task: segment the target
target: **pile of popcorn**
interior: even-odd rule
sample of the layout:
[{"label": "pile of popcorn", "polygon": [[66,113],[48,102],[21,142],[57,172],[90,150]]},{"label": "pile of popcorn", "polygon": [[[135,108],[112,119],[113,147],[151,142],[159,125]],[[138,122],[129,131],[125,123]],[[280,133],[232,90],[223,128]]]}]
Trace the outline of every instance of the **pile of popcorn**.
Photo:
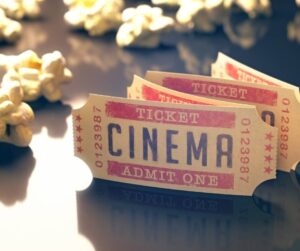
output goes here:
[{"label": "pile of popcorn", "polygon": [[135,8],[131,8],[124,9],[125,4],[123,0],[113,0],[109,1],[99,0],[63,0],[69,9],[65,14],[65,21],[72,27],[76,29],[84,29],[92,36],[97,36],[102,35],[108,32],[117,30],[116,39],[117,44],[121,47],[143,47],[152,48],[160,45],[160,35],[176,25],[175,23],[179,24],[183,30],[195,30],[203,32],[214,32],[217,26],[224,25],[227,19],[230,11],[232,7],[236,6],[245,12],[252,19],[260,15],[271,15],[271,5],[270,0],[174,0],[152,0],[152,4],[157,5],[176,7],[178,8],[176,15],[176,21],[172,18],[163,15],[163,10],[159,7],[152,7],[148,5],[140,5]]},{"label": "pile of popcorn", "polygon": [[44,55],[40,58],[35,52],[29,50],[24,52],[19,55],[13,56],[0,55],[0,67],[4,69],[5,73],[0,84],[0,141],[5,142],[19,146],[28,146],[32,137],[32,131],[28,125],[34,118],[34,114],[30,106],[22,101],[35,101],[42,96],[51,102],[58,101],[62,97],[61,85],[70,81],[72,77],[71,71],[67,68],[65,59],[59,51],[55,51]]},{"label": "pile of popcorn", "polygon": [[7,42],[12,43],[19,39],[22,29],[22,25],[18,22],[13,19],[20,20],[26,18],[32,19],[40,16],[41,12],[40,5],[44,0],[0,0],[0,41],[4,41]]}]

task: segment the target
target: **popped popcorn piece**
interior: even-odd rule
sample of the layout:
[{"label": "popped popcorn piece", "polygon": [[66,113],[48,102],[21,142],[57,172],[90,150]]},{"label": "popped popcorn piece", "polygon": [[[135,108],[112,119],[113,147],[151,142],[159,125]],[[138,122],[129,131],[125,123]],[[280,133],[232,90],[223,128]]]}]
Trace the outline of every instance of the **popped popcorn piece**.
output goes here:
[{"label": "popped popcorn piece", "polygon": [[6,56],[2,55],[1,63],[7,68],[7,73],[3,77],[3,82],[20,81],[24,94],[23,100],[28,101],[33,101],[37,99],[41,96],[44,96],[49,101],[53,102],[61,99],[62,93],[60,88],[62,84],[69,82],[72,77],[71,71],[67,68],[65,59],[59,51],[55,51],[51,53],[48,53],[39,58],[35,52],[28,50],[17,56]]},{"label": "popped popcorn piece", "polygon": [[29,18],[36,18],[40,16],[41,12],[40,4],[45,0],[0,0],[0,8],[4,10],[7,15],[8,16],[12,18],[20,20],[26,17]]},{"label": "popped popcorn piece", "polygon": [[88,31],[89,35],[94,36],[101,35],[109,31],[118,29],[121,23],[121,12],[124,6],[124,0],[113,0],[109,1],[97,0],[64,0],[64,3],[69,6],[69,11],[65,13],[64,17],[67,23],[71,26],[75,28],[83,28]]},{"label": "popped popcorn piece", "polygon": [[184,2],[184,0],[151,0],[152,4],[157,5],[162,5],[175,6],[179,6],[181,2]]},{"label": "popped popcorn piece", "polygon": [[296,0],[297,7],[298,6],[300,6],[300,0]]},{"label": "popped popcorn piece", "polygon": [[224,0],[210,0],[212,1],[204,0],[186,0],[182,1],[179,9],[176,15],[176,18],[179,24],[183,25],[189,29],[193,29],[198,31],[207,32],[214,32],[218,25],[222,24],[223,18],[227,13],[227,10],[224,5]]},{"label": "popped popcorn piece", "polygon": [[153,48],[158,46],[160,42],[160,34],[169,28],[174,25],[174,20],[169,17],[163,16],[163,12],[161,8],[157,7],[151,7],[147,5],[140,5],[136,8],[128,8],[123,11],[122,16],[123,23],[119,29],[116,36],[116,40],[118,45],[122,47],[142,47]]},{"label": "popped popcorn piece", "polygon": [[259,15],[264,15],[268,16],[271,15],[271,4],[270,0],[224,0],[225,2],[226,7],[231,7],[232,5],[236,5],[239,7],[248,14],[250,18],[254,18],[258,16]]},{"label": "popped popcorn piece", "polygon": [[289,23],[287,27],[287,31],[288,39],[291,41],[295,41],[299,43],[300,43],[300,13],[297,13],[293,21]]},{"label": "popped popcorn piece", "polygon": [[5,142],[19,146],[23,147],[28,146],[31,141],[32,137],[32,131],[28,125],[34,118],[34,114],[30,106],[23,102],[22,103],[23,96],[23,92],[19,82],[17,81],[3,82],[0,89],[0,141]]},{"label": "popped popcorn piece", "polygon": [[0,10],[0,40],[6,41],[9,42],[14,42],[18,39],[19,39],[22,29],[22,27],[20,23],[11,19],[6,16],[4,11],[1,8]]}]

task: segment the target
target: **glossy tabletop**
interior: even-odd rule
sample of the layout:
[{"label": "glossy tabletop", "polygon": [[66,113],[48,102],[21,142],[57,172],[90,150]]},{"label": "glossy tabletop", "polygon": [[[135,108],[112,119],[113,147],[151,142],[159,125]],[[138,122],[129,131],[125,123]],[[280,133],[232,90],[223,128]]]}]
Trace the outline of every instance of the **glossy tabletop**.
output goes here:
[{"label": "glossy tabletop", "polygon": [[[216,58],[218,50],[244,63],[268,74],[296,85],[300,82],[299,64],[300,54],[300,11],[292,0],[273,0],[273,15],[269,18],[250,20],[244,15],[233,16],[224,28],[220,28],[213,34],[178,33],[171,32],[162,37],[162,46],[156,49],[119,49],[114,41],[115,33],[98,38],[88,37],[86,33],[73,31],[64,23],[63,16],[66,9],[61,0],[46,0],[43,6],[43,16],[40,20],[23,22],[24,29],[21,39],[14,45],[1,44],[0,53],[16,54],[30,48],[40,54],[59,49],[67,59],[68,65],[74,75],[72,83],[63,87],[64,96],[62,102],[50,103],[42,99],[31,104],[35,112],[36,118],[32,125],[34,133],[32,142],[28,148],[20,148],[0,143],[0,251],[61,251],[65,250],[82,251],[139,251],[143,250],[160,251],[174,250],[221,251],[300,251],[300,171],[289,173],[278,172],[276,180],[266,182],[257,188],[253,197],[231,196],[219,196],[207,194],[182,192],[142,187],[92,179],[90,171],[81,160],[73,157],[71,110],[81,106],[86,102],[89,93],[126,97],[126,86],[131,84],[133,74],[143,75],[148,70],[157,70],[210,75],[210,65]],[[293,22],[299,37],[288,35],[288,27]],[[138,1],[127,1],[131,5]]]}]

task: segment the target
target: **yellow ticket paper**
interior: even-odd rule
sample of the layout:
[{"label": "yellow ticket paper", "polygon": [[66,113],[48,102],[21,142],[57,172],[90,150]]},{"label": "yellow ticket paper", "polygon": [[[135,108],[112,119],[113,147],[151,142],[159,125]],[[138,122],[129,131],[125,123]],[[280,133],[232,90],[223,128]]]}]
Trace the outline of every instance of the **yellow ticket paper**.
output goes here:
[{"label": "yellow ticket paper", "polygon": [[73,111],[74,139],[75,155],[84,160],[90,168],[94,177],[109,180],[140,185],[172,189],[235,195],[251,195],[256,187],[266,180],[275,178],[277,138],[277,129],[266,124],[258,116],[255,107],[222,107],[203,105],[174,104],[157,102],[133,100],[95,95],[91,95],[83,108]]},{"label": "yellow ticket paper", "polygon": [[[285,88],[274,85],[266,85],[255,83],[251,83],[213,78],[196,75],[183,74],[160,72],[148,72],[145,77],[150,81],[170,89],[207,98],[212,98],[227,101],[236,102],[242,104],[248,104],[255,105],[262,119],[269,124],[278,128],[279,135],[278,154],[278,165],[277,169],[287,172],[295,168],[300,159],[299,142],[300,133],[298,126],[300,123],[300,100],[298,92],[293,88]],[[267,150],[270,146],[265,146]]]},{"label": "yellow ticket paper", "polygon": [[236,80],[244,82],[253,83],[257,83],[265,85],[276,86],[293,89],[299,92],[299,88],[295,86],[267,75],[263,73],[249,67],[235,60],[220,52],[219,51],[217,61],[212,65],[211,76],[214,77],[228,79]]},{"label": "yellow ticket paper", "polygon": [[244,107],[248,105],[237,104],[225,101],[221,101],[216,99],[192,95],[185,93],[180,92],[155,84],[140,77],[135,75],[131,86],[127,88],[127,97],[131,99],[153,101],[157,101],[166,103],[185,104],[197,104],[206,105],[223,106],[240,107]]}]

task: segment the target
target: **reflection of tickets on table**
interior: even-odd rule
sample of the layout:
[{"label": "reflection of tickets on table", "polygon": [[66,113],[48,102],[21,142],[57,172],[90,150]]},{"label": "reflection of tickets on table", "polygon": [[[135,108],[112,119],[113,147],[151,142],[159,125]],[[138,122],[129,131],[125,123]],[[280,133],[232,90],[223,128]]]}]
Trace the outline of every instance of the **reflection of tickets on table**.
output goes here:
[{"label": "reflection of tickets on table", "polygon": [[[110,180],[141,185],[182,190],[241,195],[251,195],[256,187],[264,181],[275,177],[276,159],[276,151],[266,152],[264,145],[268,144],[273,149],[277,149],[277,130],[264,123],[258,116],[254,106],[245,106],[227,107],[207,105],[188,105],[138,101],[103,96],[91,95],[86,105],[82,108],[73,112],[75,154],[82,159],[89,165],[94,177]],[[199,104],[202,99],[196,97]],[[190,96],[186,95],[186,103]]]},{"label": "reflection of tickets on table", "polygon": [[[254,199],[249,197],[211,195],[198,193],[176,192],[159,189],[138,187],[131,185],[96,180],[90,190],[76,194],[79,211],[79,230],[93,242],[96,247],[109,247],[117,250],[121,247],[130,250],[162,250],[166,247],[176,250],[199,250],[199,246],[205,250],[239,250],[242,245],[244,250],[251,251],[295,250],[291,248],[299,237],[299,223],[297,210],[300,206],[299,195],[291,185],[289,174],[279,173],[278,182],[263,184],[259,189],[259,195],[254,194]],[[292,211],[279,210],[288,206],[287,200],[294,205]],[[286,217],[292,220],[292,228],[286,221]],[[119,241],[115,242],[114,236],[120,236]],[[268,194],[268,197],[259,197],[263,194]],[[86,217],[85,212],[89,212],[90,217]]]}]

